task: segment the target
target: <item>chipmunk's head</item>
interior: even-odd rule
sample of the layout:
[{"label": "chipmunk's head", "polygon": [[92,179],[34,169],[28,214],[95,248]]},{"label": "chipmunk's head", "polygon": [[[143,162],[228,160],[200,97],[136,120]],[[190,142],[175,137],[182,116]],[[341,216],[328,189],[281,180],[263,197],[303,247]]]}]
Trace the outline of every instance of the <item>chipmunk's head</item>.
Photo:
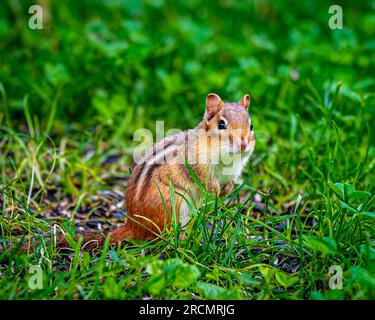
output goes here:
[{"label": "chipmunk's head", "polygon": [[241,153],[248,154],[254,150],[255,144],[255,137],[252,124],[248,110],[248,107],[250,103],[250,97],[248,94],[244,95],[239,102],[223,102],[220,97],[214,93],[210,93],[206,99],[206,111],[204,117],[205,128],[208,134],[211,138],[212,143],[218,145],[221,151],[233,154]]}]

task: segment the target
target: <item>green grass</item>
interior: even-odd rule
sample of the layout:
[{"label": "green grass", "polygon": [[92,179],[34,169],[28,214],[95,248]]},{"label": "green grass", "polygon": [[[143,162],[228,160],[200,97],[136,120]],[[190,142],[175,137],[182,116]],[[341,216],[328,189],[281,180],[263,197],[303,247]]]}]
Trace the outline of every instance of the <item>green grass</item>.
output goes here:
[{"label": "green grass", "polygon": [[[50,2],[50,20],[43,31],[27,28],[29,1],[10,1],[0,7],[0,246],[0,299],[144,299],[375,299],[374,198],[375,132],[374,128],[375,108],[374,52],[375,8],[371,2],[343,3],[344,30],[328,29],[328,5],[324,0],[296,4],[290,1],[270,2],[249,2],[227,1],[202,5],[199,1],[171,2],[165,1],[128,2],[104,1]],[[210,92],[216,92],[226,100],[238,100],[245,92],[252,96],[250,111],[257,141],[255,152],[244,172],[243,181],[228,197],[216,198],[205,192],[199,204],[190,203],[192,219],[185,231],[178,224],[159,241],[127,241],[120,247],[106,246],[94,253],[85,252],[80,241],[72,244],[73,250],[56,251],[52,231],[66,231],[70,240],[77,231],[107,230],[124,221],[124,194],[132,166],[133,132],[145,127],[155,132],[155,120],[165,120],[165,129],[195,127],[203,114],[205,97]],[[41,265],[43,273],[43,289],[29,289],[31,265]],[[343,273],[343,289],[329,288],[331,266],[341,266]],[[24,254],[17,246],[31,238],[38,238],[42,244],[34,254]]]}]

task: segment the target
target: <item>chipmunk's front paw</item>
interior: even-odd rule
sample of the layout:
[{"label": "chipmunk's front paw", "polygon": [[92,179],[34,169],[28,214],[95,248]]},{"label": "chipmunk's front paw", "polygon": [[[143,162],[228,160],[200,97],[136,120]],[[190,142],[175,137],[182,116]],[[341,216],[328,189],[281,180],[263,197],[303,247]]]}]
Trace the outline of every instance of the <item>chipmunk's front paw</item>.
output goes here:
[{"label": "chipmunk's front paw", "polygon": [[234,183],[231,181],[228,182],[224,185],[222,187],[220,193],[220,197],[223,196],[227,195],[227,194],[231,193],[234,187]]},{"label": "chipmunk's front paw", "polygon": [[208,189],[215,197],[220,195],[220,188],[219,183],[215,180],[213,180],[208,183]]}]

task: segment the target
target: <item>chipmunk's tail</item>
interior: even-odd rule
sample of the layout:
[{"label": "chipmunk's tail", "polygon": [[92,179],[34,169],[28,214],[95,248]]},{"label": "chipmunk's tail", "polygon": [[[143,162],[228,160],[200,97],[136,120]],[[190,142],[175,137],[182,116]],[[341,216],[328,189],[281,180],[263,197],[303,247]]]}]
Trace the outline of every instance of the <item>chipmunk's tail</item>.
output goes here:
[{"label": "chipmunk's tail", "polygon": [[[138,238],[133,233],[133,231],[128,227],[128,223],[126,225],[116,228],[107,234],[98,232],[87,232],[77,233],[74,241],[78,241],[82,237],[82,249],[90,251],[100,248],[104,245],[106,238],[109,237],[110,244],[114,244],[119,243],[123,240],[133,238]],[[56,238],[56,248],[60,249],[65,248],[71,248],[70,244],[65,235]],[[39,244],[39,241],[36,241],[32,243],[26,243],[22,245],[22,251],[32,253]]]}]

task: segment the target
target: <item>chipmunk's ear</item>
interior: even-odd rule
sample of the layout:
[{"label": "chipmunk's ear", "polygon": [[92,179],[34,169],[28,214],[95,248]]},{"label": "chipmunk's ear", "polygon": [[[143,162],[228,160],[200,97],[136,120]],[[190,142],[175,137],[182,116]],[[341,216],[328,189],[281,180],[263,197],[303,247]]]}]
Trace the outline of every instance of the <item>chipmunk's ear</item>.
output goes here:
[{"label": "chipmunk's ear", "polygon": [[246,95],[244,95],[240,101],[240,103],[243,107],[247,109],[250,103],[250,97],[247,93]]},{"label": "chipmunk's ear", "polygon": [[213,93],[209,93],[206,99],[206,111],[209,116],[210,117],[212,117],[214,115],[222,108],[223,102],[219,96]]}]

